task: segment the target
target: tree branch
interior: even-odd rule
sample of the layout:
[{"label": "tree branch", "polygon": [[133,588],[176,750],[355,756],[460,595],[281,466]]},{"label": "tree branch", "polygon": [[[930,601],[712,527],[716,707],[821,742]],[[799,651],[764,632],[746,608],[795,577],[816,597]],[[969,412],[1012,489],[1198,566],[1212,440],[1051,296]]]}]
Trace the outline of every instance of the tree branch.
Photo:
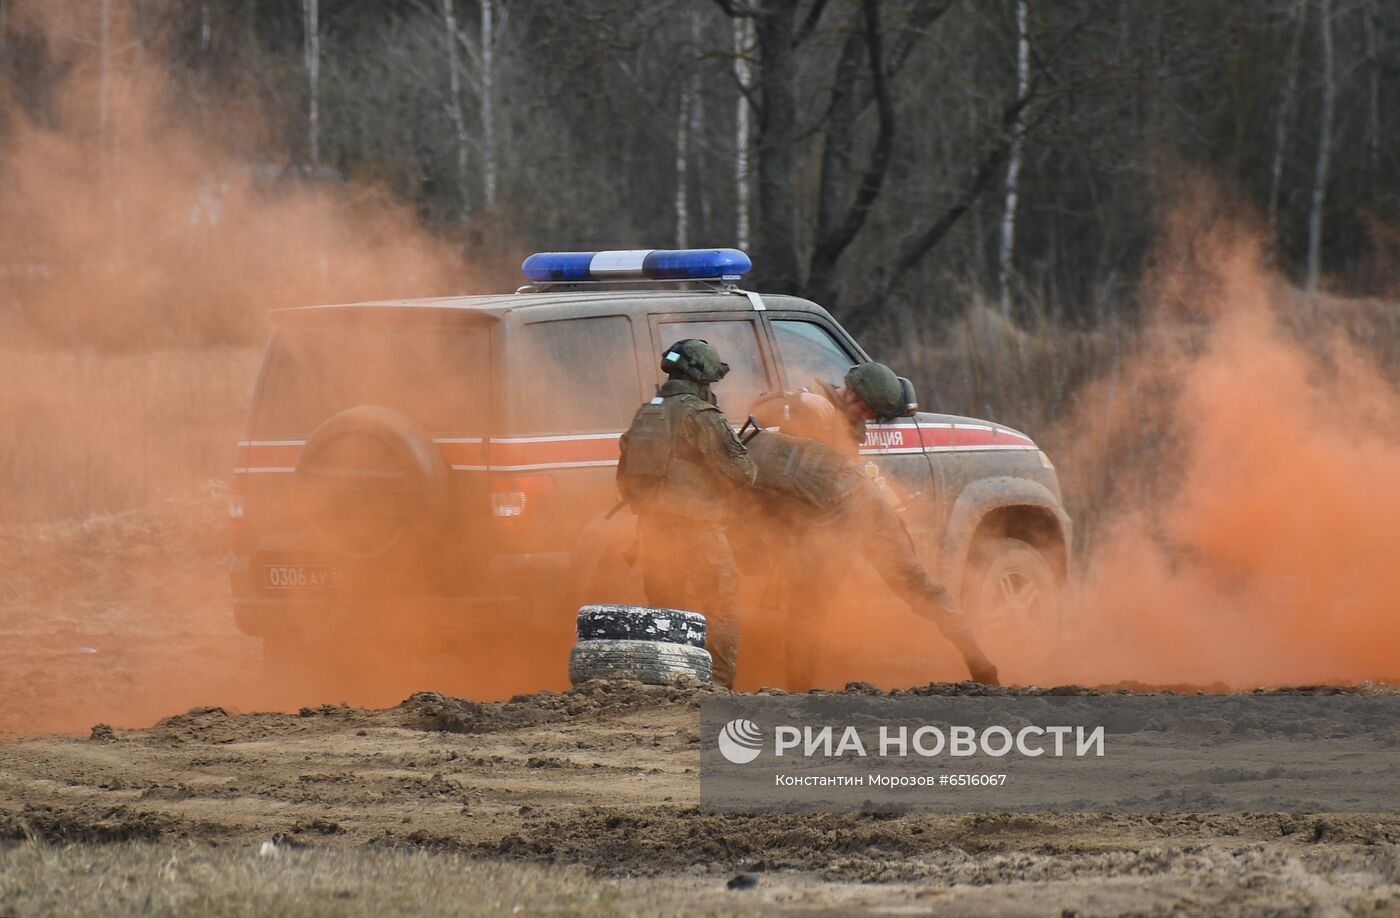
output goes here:
[{"label": "tree branch", "polygon": [[[904,276],[918,264],[951,230],[992,183],[1004,166],[1009,155],[1013,137],[1010,129],[1018,117],[1037,96],[1034,82],[1026,95],[1014,100],[1002,110],[1002,134],[985,152],[977,167],[967,178],[953,203],[947,208],[924,230],[907,239],[900,248],[891,267],[880,280],[874,294],[847,317],[847,326],[854,333],[867,326],[882,302],[897,286]],[[1029,136],[1036,127],[1045,120],[1048,103],[1034,121],[1025,123],[1022,136]]]},{"label": "tree branch", "polygon": [[828,0],[816,0],[794,35],[792,43],[794,47],[798,47],[811,35],[818,23],[827,5]]},{"label": "tree branch", "polygon": [[729,18],[753,18],[760,15],[760,10],[746,2],[739,3],[734,0],[713,0]]},{"label": "tree branch", "polygon": [[[860,231],[881,191],[891,158],[896,121],[885,72],[879,16],[879,0],[863,0],[864,35],[873,94],[877,104],[878,132],[867,167],[861,178],[854,198],[840,221],[819,229],[819,236],[810,261],[809,288],[819,295],[826,295],[837,261]],[[827,143],[850,143],[850,131],[843,131],[839,138],[828,132]]]}]

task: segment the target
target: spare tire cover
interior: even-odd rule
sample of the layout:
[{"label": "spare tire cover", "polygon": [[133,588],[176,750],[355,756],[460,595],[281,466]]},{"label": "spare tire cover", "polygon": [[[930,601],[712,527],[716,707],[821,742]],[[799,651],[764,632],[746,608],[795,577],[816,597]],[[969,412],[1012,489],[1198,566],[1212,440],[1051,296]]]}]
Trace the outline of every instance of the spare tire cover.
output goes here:
[{"label": "spare tire cover", "polygon": [[337,553],[362,558],[380,556],[416,538],[436,534],[447,514],[448,476],[446,465],[432,437],[415,422],[390,408],[368,405],[348,409],[329,418],[312,433],[301,453],[295,472],[306,518],[323,544]]},{"label": "spare tire cover", "polygon": [[577,617],[577,636],[580,641],[599,640],[640,640],[689,645],[704,649],[706,638],[706,618],[700,613],[681,610],[614,604],[592,604],[581,607]]}]

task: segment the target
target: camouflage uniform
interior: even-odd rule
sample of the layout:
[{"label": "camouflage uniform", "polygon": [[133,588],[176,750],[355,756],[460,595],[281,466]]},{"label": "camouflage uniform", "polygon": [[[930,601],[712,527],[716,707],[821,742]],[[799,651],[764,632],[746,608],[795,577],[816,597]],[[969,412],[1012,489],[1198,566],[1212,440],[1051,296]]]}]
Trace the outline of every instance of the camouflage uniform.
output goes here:
[{"label": "camouflage uniform", "polygon": [[650,605],[699,611],[708,617],[708,645],[714,661],[714,682],[730,686],[734,679],[739,639],[739,576],[732,549],[722,527],[736,490],[751,486],[756,472],[744,449],[710,395],[707,386],[689,379],[670,379],[658,389],[657,397],[639,410],[622,441],[617,486],[637,514],[643,582]]},{"label": "camouflage uniform", "polygon": [[[835,392],[825,386],[821,395],[804,390],[764,407],[766,416],[754,414],[765,425],[775,422],[785,430],[815,435],[828,430],[834,442],[767,431],[750,441],[750,453],[758,472],[757,486],[768,494],[796,536],[787,573],[787,652],[789,689],[808,689],[812,684],[817,658],[814,632],[840,586],[835,578],[842,569],[831,562],[854,551],[866,559],[889,588],[918,615],[932,621],[961,654],[975,680],[996,682],[996,669],[980,650],[952,594],[922,563],[906,527],[892,505],[890,488],[858,464],[858,451],[865,434],[865,423],[853,422]],[[827,398],[840,413],[834,415],[812,402],[814,398]]]}]

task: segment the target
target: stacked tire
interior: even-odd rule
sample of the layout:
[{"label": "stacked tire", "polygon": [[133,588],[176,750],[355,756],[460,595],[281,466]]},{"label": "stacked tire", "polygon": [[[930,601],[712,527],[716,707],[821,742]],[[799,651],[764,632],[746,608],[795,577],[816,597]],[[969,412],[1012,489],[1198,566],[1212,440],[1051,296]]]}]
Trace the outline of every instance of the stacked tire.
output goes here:
[{"label": "stacked tire", "polygon": [[668,685],[691,680],[706,683],[712,681],[712,660],[706,648],[706,621],[703,615],[690,611],[612,604],[594,604],[581,607],[577,620],[577,640],[570,657],[569,674],[574,685],[595,679],[628,679],[655,685]]}]

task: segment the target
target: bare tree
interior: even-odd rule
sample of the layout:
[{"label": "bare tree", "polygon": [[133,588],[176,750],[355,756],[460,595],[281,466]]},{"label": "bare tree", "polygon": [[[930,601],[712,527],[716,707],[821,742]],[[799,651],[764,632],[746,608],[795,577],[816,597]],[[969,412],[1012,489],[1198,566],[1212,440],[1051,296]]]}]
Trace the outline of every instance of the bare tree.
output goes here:
[{"label": "bare tree", "polygon": [[[703,165],[705,147],[704,118],[705,110],[701,68],[697,67],[692,71],[689,89],[691,114],[689,133],[693,140],[690,156],[691,160],[692,183],[699,188],[705,188],[705,177]],[[702,16],[698,8],[691,13],[691,39],[696,50],[702,47],[703,35]],[[708,232],[710,225],[710,195],[701,194],[698,201],[700,212],[698,216],[700,228]]]},{"label": "bare tree", "polygon": [[750,116],[752,81],[751,56],[753,52],[753,32],[751,19],[737,18],[732,22],[734,49],[734,75],[739,88],[736,104],[735,162],[736,218],[735,238],[737,247],[746,250],[750,244],[750,203],[752,194],[749,149],[751,131]]},{"label": "bare tree", "polygon": [[1377,0],[1367,0],[1364,13],[1364,22],[1369,81],[1368,117],[1369,137],[1368,148],[1371,177],[1372,194],[1377,194],[1380,163],[1380,76],[1382,67],[1378,51],[1376,34]]},{"label": "bare tree", "polygon": [[[1001,309],[1004,316],[1010,319],[1011,311],[1010,287],[1013,262],[1016,220],[1019,192],[1019,178],[1025,137],[1023,113],[1018,112],[1012,126],[1012,139],[1005,183],[1005,192],[999,256],[999,280]],[[1028,12],[1026,0],[1016,0],[1017,42],[1017,98],[1024,97],[1029,90],[1030,74],[1030,48],[1028,28]]]},{"label": "bare tree", "polygon": [[318,15],[318,0],[303,0],[304,50],[305,67],[309,85],[309,105],[308,120],[309,148],[312,173],[317,174],[320,169],[320,134],[319,117],[320,95],[319,75],[320,67],[320,49]]},{"label": "bare tree", "polygon": [[1331,0],[1320,0],[1320,22],[1322,53],[1321,89],[1322,93],[1317,155],[1309,225],[1306,286],[1309,295],[1316,291],[1319,279],[1321,264],[1322,224],[1328,175],[1335,102],[1336,84],[1331,13]]},{"label": "bare tree", "polygon": [[1305,30],[1309,0],[1298,0],[1293,37],[1287,64],[1285,81],[1276,113],[1275,136],[1267,214],[1271,235],[1277,232],[1282,175],[1285,162],[1287,135],[1295,101],[1301,55],[1302,41]]},{"label": "bare tree", "polygon": [[453,125],[456,144],[456,164],[459,201],[458,210],[460,219],[464,221],[470,217],[470,195],[468,167],[469,163],[469,142],[462,105],[461,71],[458,53],[458,34],[453,0],[442,0],[446,44],[449,70],[450,106],[449,114]]},{"label": "bare tree", "polygon": [[497,166],[495,149],[494,98],[494,56],[496,33],[493,11],[493,0],[481,0],[481,33],[480,74],[483,180],[483,192],[485,207],[489,210],[494,207],[497,187]]},{"label": "bare tree", "polygon": [[684,248],[688,247],[688,188],[689,134],[691,123],[691,112],[692,98],[690,84],[684,83],[682,87],[677,105],[675,179],[675,218],[676,222],[675,237],[677,248]]},{"label": "bare tree", "polygon": [[98,148],[105,158],[107,143],[109,113],[111,24],[110,19],[110,0],[101,0],[100,6],[99,91]]}]

